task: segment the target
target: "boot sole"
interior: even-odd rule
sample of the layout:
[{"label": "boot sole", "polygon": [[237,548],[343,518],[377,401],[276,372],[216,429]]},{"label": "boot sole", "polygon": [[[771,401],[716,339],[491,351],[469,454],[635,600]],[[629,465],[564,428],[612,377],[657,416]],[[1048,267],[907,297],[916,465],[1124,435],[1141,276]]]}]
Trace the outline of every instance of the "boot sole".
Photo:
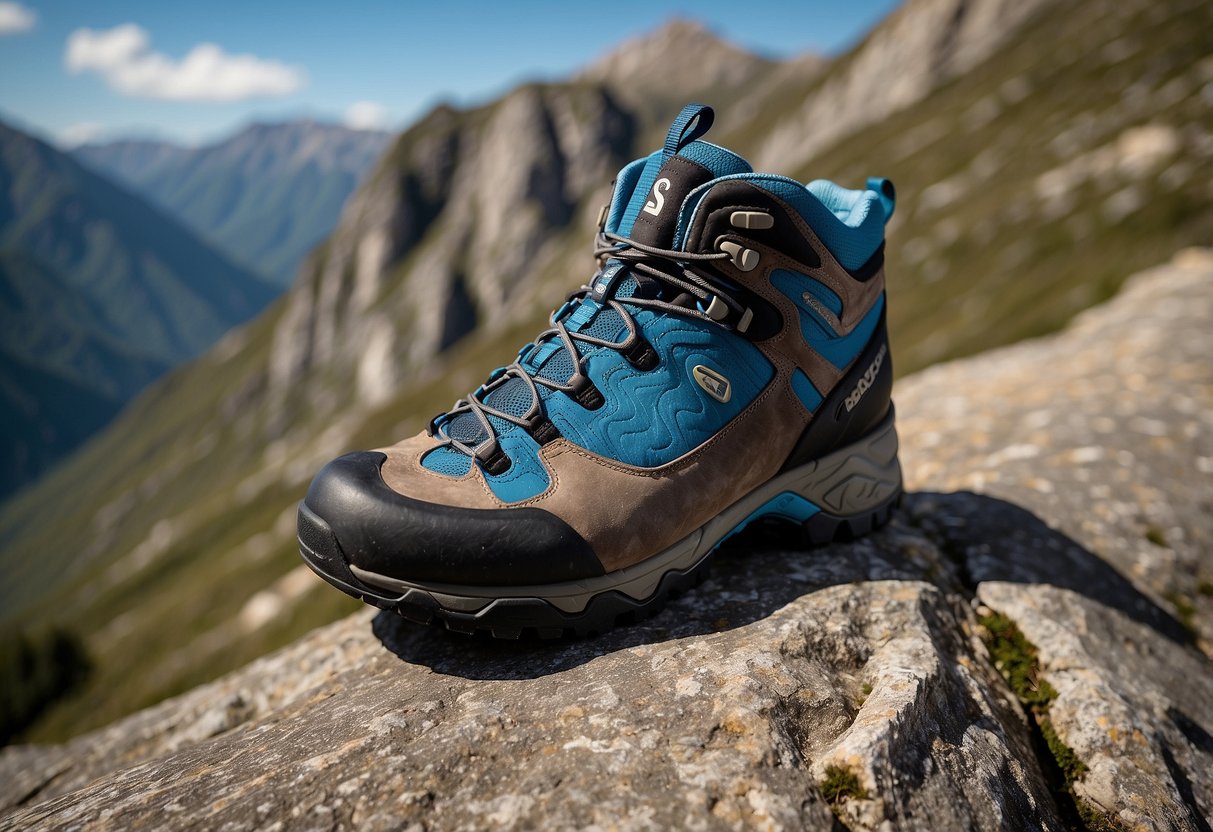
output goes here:
[{"label": "boot sole", "polygon": [[621,623],[646,618],[659,611],[670,597],[701,582],[719,545],[757,520],[778,519],[799,527],[802,544],[817,546],[864,535],[888,522],[902,495],[902,481],[892,409],[884,421],[863,439],[826,456],[786,472],[763,484],[676,544],[638,564],[592,579],[534,586],[484,587],[405,581],[348,565],[332,530],[302,502],[299,509],[299,547],[304,560],[321,578],[353,597],[421,624],[440,624],[453,631],[471,634],[484,631],[497,638],[514,639],[530,634],[543,638],[591,635],[609,630]]}]

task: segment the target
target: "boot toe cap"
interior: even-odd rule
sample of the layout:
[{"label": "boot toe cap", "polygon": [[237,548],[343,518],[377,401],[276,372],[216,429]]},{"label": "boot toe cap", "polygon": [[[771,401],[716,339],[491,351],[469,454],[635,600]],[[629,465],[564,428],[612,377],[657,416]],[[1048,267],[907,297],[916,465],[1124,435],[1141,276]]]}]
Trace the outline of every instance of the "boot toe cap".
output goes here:
[{"label": "boot toe cap", "polygon": [[603,568],[587,542],[563,520],[539,508],[476,509],[425,502],[399,494],[385,483],[380,470],[387,457],[381,452],[364,451],[343,455],[326,465],[313,480],[303,504],[330,528],[342,561],[357,569],[401,581],[470,586],[513,586],[571,581],[603,575]]}]

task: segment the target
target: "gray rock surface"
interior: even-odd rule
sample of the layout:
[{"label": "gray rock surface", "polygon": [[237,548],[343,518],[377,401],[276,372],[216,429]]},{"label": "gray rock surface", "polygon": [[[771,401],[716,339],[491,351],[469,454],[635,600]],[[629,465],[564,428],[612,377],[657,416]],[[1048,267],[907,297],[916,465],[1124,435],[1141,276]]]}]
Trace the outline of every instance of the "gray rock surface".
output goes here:
[{"label": "gray rock surface", "polygon": [[[57,748],[17,747],[0,753],[1,828],[580,828],[954,829],[1208,829],[1213,806],[1213,668],[1209,659],[1210,599],[1199,593],[1212,577],[1213,487],[1213,253],[1193,251],[1133,280],[1118,298],[1087,313],[1063,334],[936,368],[900,382],[896,394],[910,496],[890,526],[858,542],[799,552],[768,528],[749,532],[720,554],[708,581],[648,621],[583,641],[495,643],[429,630],[368,610],[324,629],[229,676]],[[1024,709],[990,657],[983,622],[992,611],[1010,618],[1036,648],[1040,687],[1056,690],[1045,719]],[[848,796],[826,800],[841,770],[856,777]],[[1075,782],[1068,791],[1059,772],[1068,765]],[[1049,751],[1044,723],[1060,743]]]}]

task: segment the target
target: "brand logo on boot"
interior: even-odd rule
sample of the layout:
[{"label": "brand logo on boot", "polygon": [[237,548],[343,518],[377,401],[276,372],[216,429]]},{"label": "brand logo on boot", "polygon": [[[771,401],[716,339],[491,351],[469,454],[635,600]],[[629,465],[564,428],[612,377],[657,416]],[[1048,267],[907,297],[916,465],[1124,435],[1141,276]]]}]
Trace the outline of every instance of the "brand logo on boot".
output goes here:
[{"label": "brand logo on boot", "polygon": [[887,344],[882,344],[872,363],[865,372],[852,392],[845,401],[846,411],[850,412],[859,402],[862,397],[873,384],[882,364],[887,352]]},{"label": "brand logo on boot", "polygon": [[728,403],[731,397],[731,385],[728,379],[702,365],[697,365],[692,369],[693,376],[698,384],[712,397],[722,403]]},{"label": "brand logo on boot", "polygon": [[660,213],[664,205],[665,200],[664,191],[668,191],[672,184],[670,179],[662,177],[655,182],[652,190],[653,198],[646,203],[643,209],[645,212],[656,216]]}]

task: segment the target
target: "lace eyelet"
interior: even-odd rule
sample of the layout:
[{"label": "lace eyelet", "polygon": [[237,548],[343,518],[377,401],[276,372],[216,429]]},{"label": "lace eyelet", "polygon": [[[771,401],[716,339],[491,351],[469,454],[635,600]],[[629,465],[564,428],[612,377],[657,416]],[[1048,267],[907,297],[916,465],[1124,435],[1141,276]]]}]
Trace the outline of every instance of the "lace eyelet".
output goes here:
[{"label": "lace eyelet", "polygon": [[622,353],[631,366],[642,371],[651,371],[659,365],[660,357],[651,344],[646,340],[638,336],[632,347]]},{"label": "lace eyelet", "polygon": [[568,393],[579,405],[588,410],[597,410],[606,402],[602,393],[587,376],[581,376],[578,384]]},{"label": "lace eyelet", "polygon": [[499,476],[507,472],[512,466],[512,459],[498,446],[492,455],[486,460],[480,461],[480,464],[485,473],[494,476]]}]

